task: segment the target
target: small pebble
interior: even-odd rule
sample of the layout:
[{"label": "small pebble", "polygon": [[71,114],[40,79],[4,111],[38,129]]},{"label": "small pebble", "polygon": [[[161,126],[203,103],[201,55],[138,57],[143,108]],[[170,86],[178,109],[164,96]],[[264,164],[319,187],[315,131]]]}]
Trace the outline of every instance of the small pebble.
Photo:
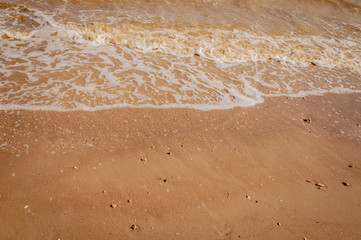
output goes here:
[{"label": "small pebble", "polygon": [[309,118],[305,118],[302,120],[306,123],[310,123],[311,121],[311,119]]},{"label": "small pebble", "polygon": [[143,161],[146,161],[147,159],[144,157],[139,160]]},{"label": "small pebble", "polygon": [[107,193],[106,190],[102,190],[102,192],[103,194]]},{"label": "small pebble", "polygon": [[259,201],[257,200],[254,202],[259,203]]},{"label": "small pebble", "polygon": [[74,169],[78,170],[80,168],[76,166],[73,166],[73,170]]},{"label": "small pebble", "polygon": [[132,200],[130,199],[126,201],[129,203],[132,203]]},{"label": "small pebble", "polygon": [[167,182],[168,181],[167,177],[166,179],[163,179],[163,182]]},{"label": "small pebble", "polygon": [[354,166],[351,164],[348,165],[349,168],[353,168]]},{"label": "small pebble", "polygon": [[248,199],[250,199],[252,198],[248,195],[246,195],[247,200]]},{"label": "small pebble", "polygon": [[167,155],[171,155],[171,152],[167,152]]},{"label": "small pebble", "polygon": [[319,189],[323,188],[326,186],[322,183],[315,183],[315,186]]},{"label": "small pebble", "polygon": [[310,180],[306,180],[307,183],[311,183],[311,181]]},{"label": "small pebble", "polygon": [[281,223],[279,222],[276,224],[279,226],[281,226]]},{"label": "small pebble", "polygon": [[135,231],[136,230],[140,229],[139,228],[137,225],[133,224],[130,228]]},{"label": "small pebble", "polygon": [[347,182],[343,182],[341,183],[345,186],[349,186],[349,183]]},{"label": "small pebble", "polygon": [[110,207],[112,208],[116,208],[118,206],[115,204],[111,204]]}]

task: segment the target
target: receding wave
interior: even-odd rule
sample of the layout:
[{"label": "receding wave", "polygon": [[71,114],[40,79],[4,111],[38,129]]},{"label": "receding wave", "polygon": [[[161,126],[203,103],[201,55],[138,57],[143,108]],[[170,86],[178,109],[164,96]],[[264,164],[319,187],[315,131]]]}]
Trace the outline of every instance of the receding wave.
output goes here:
[{"label": "receding wave", "polygon": [[[306,10],[318,1],[305,1],[311,6],[295,5],[293,14],[286,6],[273,6],[263,1],[236,4],[232,1],[196,1],[197,11],[193,6],[192,1],[168,3],[163,1],[144,1],[145,7],[125,1],[108,1],[100,11],[97,4],[87,1],[80,7],[73,0],[61,3],[30,1],[26,3],[0,2],[0,97],[0,109],[13,108],[48,109],[58,110],[93,109],[119,107],[183,107],[201,109],[228,108],[238,106],[250,106],[263,101],[263,97],[284,95],[293,96],[304,96],[310,94],[361,92],[361,22],[357,12],[346,10],[356,4],[350,1],[337,1],[336,5],[323,1],[317,2],[325,8],[319,14],[307,15]],[[334,11],[336,17],[329,18],[327,14]],[[176,15],[182,6],[184,14]],[[346,2],[350,4],[346,8],[341,7]],[[245,21],[240,23],[239,16]],[[198,11],[200,16],[193,16]]]}]

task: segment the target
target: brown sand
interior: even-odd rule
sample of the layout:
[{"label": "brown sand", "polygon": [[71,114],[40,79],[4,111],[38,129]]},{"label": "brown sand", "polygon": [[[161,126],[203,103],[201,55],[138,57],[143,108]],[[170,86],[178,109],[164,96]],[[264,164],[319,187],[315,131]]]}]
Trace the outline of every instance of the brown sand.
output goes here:
[{"label": "brown sand", "polygon": [[328,95],[320,97],[294,98],[283,97],[270,99],[254,107],[212,111],[201,111],[181,109],[120,109],[91,112],[0,111],[0,160],[0,235],[2,240],[21,239],[253,239],[361,239],[361,94],[347,95]]}]

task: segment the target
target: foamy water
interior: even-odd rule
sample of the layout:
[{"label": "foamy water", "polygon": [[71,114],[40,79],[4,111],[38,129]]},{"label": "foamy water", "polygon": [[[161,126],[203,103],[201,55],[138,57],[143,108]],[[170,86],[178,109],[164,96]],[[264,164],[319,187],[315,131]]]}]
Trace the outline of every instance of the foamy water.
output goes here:
[{"label": "foamy water", "polygon": [[206,109],[230,108],[237,106],[250,106],[263,101],[264,97],[285,95],[290,96],[303,96],[312,94],[361,92],[361,5],[356,1],[347,0],[331,1],[233,1],[202,1],[198,0],[166,1],[127,1],[123,0],[105,1],[88,0],[84,1],[7,1],[0,1],[0,70],[0,108],[69,110],[82,109],[89,110],[118,107],[172,107]]}]

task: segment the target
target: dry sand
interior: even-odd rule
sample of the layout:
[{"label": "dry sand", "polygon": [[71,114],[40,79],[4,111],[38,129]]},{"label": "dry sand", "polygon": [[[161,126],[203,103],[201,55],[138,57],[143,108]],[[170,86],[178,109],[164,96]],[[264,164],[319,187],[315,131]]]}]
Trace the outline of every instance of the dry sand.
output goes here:
[{"label": "dry sand", "polygon": [[179,109],[119,109],[90,112],[0,111],[0,234],[2,240],[21,239],[258,239],[361,239],[361,94],[346,95],[331,95],[302,98],[273,98],[253,107],[226,110],[202,111]]}]

